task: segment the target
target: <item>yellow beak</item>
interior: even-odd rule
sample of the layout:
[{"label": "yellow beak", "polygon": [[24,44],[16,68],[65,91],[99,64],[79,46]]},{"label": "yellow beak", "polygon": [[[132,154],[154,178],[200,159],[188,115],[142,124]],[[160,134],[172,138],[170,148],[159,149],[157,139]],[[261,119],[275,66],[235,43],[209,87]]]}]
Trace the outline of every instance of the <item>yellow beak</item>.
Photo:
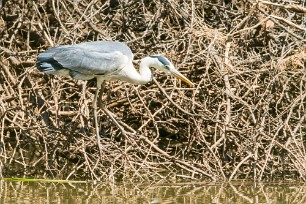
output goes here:
[{"label": "yellow beak", "polygon": [[188,79],[177,70],[175,69],[171,69],[170,71],[171,75],[172,75],[177,78],[191,86],[194,86],[194,84]]}]

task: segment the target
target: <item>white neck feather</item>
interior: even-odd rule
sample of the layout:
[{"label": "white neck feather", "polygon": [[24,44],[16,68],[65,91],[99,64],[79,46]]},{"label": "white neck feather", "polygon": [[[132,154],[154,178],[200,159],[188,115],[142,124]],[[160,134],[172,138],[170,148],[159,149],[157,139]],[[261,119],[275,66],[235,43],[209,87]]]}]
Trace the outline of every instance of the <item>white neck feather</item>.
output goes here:
[{"label": "white neck feather", "polygon": [[140,64],[139,73],[132,64],[129,68],[127,66],[126,72],[125,70],[127,76],[124,80],[134,84],[139,84],[139,85],[148,83],[148,82],[152,80],[152,73],[150,69],[150,67],[155,67],[154,62],[154,61],[149,58],[151,57],[146,57],[141,60]]},{"label": "white neck feather", "polygon": [[156,61],[156,60],[150,57],[146,57],[142,59],[141,60],[140,65],[139,72],[135,69],[132,63],[121,70],[119,74],[113,77],[112,79],[117,79],[129,82],[129,83],[143,85],[141,84],[145,84],[152,80],[152,73],[150,69],[150,67],[158,68],[159,66]]}]

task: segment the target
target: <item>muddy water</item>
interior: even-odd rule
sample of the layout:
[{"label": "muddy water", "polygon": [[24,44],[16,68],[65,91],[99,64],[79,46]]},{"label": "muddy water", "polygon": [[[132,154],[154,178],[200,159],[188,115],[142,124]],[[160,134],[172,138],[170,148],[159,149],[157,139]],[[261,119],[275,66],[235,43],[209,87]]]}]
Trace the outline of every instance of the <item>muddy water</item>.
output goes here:
[{"label": "muddy water", "polygon": [[275,203],[279,204],[286,203],[306,203],[306,184],[302,184],[292,183],[288,184],[244,183],[223,183],[219,184],[213,183],[183,183],[161,184],[118,184],[114,185],[106,184],[80,183],[58,183],[36,182],[24,182],[0,181],[0,203],[6,204],[13,203],[68,203],[70,204],[91,203],[149,203],[153,204],[164,203]]}]

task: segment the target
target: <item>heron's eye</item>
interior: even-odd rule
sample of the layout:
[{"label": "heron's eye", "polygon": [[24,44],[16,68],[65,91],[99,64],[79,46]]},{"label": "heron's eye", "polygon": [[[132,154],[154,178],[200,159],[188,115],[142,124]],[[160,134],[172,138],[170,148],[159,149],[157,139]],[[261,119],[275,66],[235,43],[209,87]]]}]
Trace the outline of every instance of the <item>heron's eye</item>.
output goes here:
[{"label": "heron's eye", "polygon": [[168,70],[170,70],[170,67],[167,65],[165,65],[164,68]]}]

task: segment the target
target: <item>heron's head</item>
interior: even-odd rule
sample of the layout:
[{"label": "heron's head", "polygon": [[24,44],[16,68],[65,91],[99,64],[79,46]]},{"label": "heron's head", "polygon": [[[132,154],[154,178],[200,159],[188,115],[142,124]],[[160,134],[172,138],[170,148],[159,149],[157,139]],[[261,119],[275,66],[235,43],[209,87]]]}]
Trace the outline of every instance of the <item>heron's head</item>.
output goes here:
[{"label": "heron's head", "polygon": [[174,66],[166,57],[162,56],[151,56],[147,57],[150,58],[150,66],[151,66],[162,71],[175,77],[190,85],[191,86],[193,86],[193,83],[178,71]]}]

